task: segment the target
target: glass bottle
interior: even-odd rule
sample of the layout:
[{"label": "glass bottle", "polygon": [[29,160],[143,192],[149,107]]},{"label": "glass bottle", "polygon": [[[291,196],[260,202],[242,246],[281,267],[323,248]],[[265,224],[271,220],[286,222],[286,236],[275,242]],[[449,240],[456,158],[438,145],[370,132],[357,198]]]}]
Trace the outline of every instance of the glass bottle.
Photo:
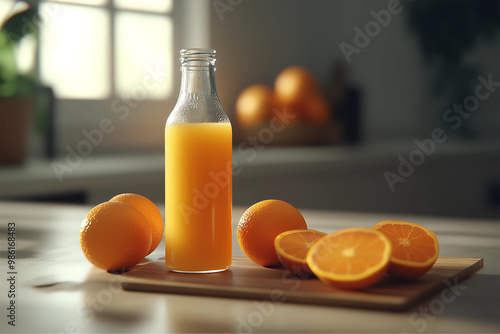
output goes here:
[{"label": "glass bottle", "polygon": [[208,49],[182,49],[180,53],[182,77],[180,92],[177,102],[166,123],[165,132],[165,262],[167,269],[178,272],[206,273],[226,270],[231,265],[232,251],[232,130],[230,122],[219,101],[214,78],[216,51]]}]

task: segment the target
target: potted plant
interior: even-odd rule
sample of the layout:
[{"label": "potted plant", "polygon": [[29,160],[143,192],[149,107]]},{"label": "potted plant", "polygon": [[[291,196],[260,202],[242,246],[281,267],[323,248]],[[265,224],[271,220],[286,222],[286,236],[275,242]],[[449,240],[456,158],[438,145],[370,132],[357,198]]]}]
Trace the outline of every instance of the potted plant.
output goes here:
[{"label": "potted plant", "polygon": [[[465,60],[468,53],[482,40],[493,40],[500,30],[500,1],[480,1],[456,0],[454,1],[415,1],[406,3],[405,11],[411,30],[415,33],[425,60],[433,76],[431,89],[435,95],[443,98],[443,104],[440,110],[444,110],[453,104],[463,100],[473,92],[479,72],[479,64]],[[475,138],[478,130],[473,127],[472,117],[463,119],[463,123],[455,132],[462,138]],[[438,115],[441,125],[449,128],[451,125],[443,122],[442,111]]]},{"label": "potted plant", "polygon": [[29,35],[37,37],[37,25],[27,23],[37,18],[37,7],[32,5],[26,9],[9,17],[0,28],[0,165],[19,164],[25,160],[29,127],[34,108],[34,97],[37,86],[36,76],[33,70],[23,73],[19,69],[16,59],[16,50],[19,46],[22,39]]}]

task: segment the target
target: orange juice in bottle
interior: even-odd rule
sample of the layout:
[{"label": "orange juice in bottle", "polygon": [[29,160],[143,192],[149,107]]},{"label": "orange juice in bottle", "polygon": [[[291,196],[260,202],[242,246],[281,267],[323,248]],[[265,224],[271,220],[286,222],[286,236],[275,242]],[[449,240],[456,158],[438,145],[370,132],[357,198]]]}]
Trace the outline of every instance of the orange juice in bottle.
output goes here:
[{"label": "orange juice in bottle", "polygon": [[232,245],[232,129],[228,118],[221,106],[216,91],[214,78],[215,62],[215,50],[203,49],[183,49],[181,53],[182,82],[178,101],[167,121],[165,132],[165,263],[167,268],[173,271],[195,273],[206,273],[226,270],[231,265]]}]

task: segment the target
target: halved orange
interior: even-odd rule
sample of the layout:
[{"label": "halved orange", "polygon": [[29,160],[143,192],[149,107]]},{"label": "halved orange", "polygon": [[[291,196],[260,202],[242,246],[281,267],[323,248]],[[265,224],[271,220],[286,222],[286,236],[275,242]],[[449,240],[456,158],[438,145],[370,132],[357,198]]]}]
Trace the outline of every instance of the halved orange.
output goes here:
[{"label": "halved orange", "polygon": [[322,281],[330,285],[335,287],[354,290],[367,288],[378,281],[386,272],[391,254],[392,247],[388,238],[380,232],[370,228],[360,227],[356,227],[337,231],[322,238],[312,246],[307,255],[307,263],[314,274]]},{"label": "halved orange", "polygon": [[428,229],[422,226],[413,223],[398,221],[383,221],[374,226],[374,229],[383,233],[391,242],[393,248],[388,270],[388,273],[398,278],[410,279],[422,276],[431,268],[438,258],[439,252],[439,244],[436,235]]},{"label": "halved orange", "polygon": [[312,272],[307,264],[306,258],[309,250],[312,246],[315,243],[323,237],[327,235],[326,233],[314,230],[292,230],[281,233],[277,236],[274,242],[277,255],[283,266],[299,277],[307,277],[312,276]]}]

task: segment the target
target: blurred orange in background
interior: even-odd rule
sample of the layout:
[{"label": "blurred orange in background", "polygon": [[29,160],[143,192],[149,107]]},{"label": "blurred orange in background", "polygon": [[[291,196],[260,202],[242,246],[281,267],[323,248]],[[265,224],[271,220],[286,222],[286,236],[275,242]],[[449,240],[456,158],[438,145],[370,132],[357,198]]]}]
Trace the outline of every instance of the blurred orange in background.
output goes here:
[{"label": "blurred orange in background", "polygon": [[287,68],[280,72],[276,78],[274,85],[277,103],[283,106],[295,107],[299,108],[303,107],[304,101],[311,95],[318,92],[318,86],[315,78],[309,71],[302,67],[297,66],[293,66]]},{"label": "blurred orange in background", "polygon": [[326,98],[321,94],[316,92],[306,96],[303,102],[302,108],[303,118],[307,121],[314,124],[322,124],[326,123],[330,121],[331,109],[330,105]]},{"label": "blurred orange in background", "polygon": [[274,104],[273,92],[270,87],[263,85],[253,85],[242,91],[239,96],[236,103],[236,112],[237,122],[243,126],[254,126],[263,122],[271,117]]},{"label": "blurred orange in background", "polygon": [[332,109],[331,105],[327,99],[321,92],[316,79],[311,72],[301,66],[291,66],[281,71],[277,76],[274,83],[274,89],[262,84],[253,85],[243,90],[237,98],[235,110],[237,123],[240,127],[240,134],[243,139],[247,135],[255,134],[261,129],[269,126],[271,120],[281,129],[274,134],[273,144],[322,144],[334,142],[335,134],[338,128],[333,124]]}]

